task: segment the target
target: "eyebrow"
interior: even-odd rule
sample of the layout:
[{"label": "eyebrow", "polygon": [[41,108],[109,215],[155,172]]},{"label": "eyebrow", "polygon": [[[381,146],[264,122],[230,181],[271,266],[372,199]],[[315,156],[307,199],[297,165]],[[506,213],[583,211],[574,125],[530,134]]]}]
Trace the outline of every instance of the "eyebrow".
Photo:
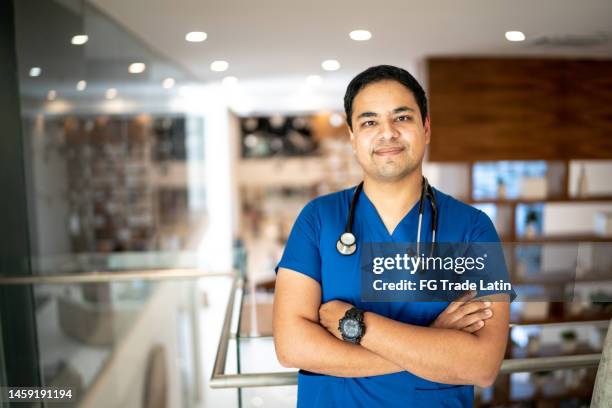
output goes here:
[{"label": "eyebrow", "polygon": [[[416,111],[415,110],[409,107],[405,106],[403,106],[393,109],[392,113],[396,114],[399,113],[406,112],[410,112],[414,113]],[[379,115],[375,112],[367,111],[358,115],[357,119],[368,117],[376,117]]]}]

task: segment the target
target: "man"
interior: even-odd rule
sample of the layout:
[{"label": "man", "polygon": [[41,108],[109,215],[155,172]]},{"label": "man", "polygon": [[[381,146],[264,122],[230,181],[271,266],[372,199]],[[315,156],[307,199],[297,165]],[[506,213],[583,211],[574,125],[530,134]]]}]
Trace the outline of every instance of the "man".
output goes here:
[{"label": "man", "polygon": [[[274,308],[274,336],[277,356],[283,366],[299,368],[298,383],[298,407],[421,407],[472,407],[474,385],[485,387],[493,383],[502,362],[508,336],[509,306],[507,301],[475,301],[471,293],[451,303],[433,302],[361,302],[359,254],[343,255],[336,250],[337,237],[345,228],[354,188],[316,198],[304,208],[295,223],[278,267]],[[390,66],[375,66],[357,75],[348,85],[344,102],[352,147],[364,174],[363,187],[356,202],[353,230],[358,238],[357,253],[362,242],[416,242],[419,200],[423,187],[422,164],[426,146],[430,143],[430,122],[424,90],[406,70]],[[483,213],[435,189],[438,218],[437,242],[498,242],[499,238],[489,218]],[[357,338],[350,339],[341,331],[340,319],[356,314],[365,327]],[[432,209],[424,205],[422,242],[431,242]]]}]

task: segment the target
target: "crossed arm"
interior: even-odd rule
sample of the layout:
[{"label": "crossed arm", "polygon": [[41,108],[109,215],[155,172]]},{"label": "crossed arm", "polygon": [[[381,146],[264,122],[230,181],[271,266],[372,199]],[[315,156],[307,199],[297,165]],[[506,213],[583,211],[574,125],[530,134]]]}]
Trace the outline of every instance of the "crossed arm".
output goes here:
[{"label": "crossed arm", "polygon": [[454,311],[451,307],[447,308],[429,328],[406,324],[369,312],[365,313],[366,332],[359,346],[342,341],[337,328],[339,320],[352,305],[339,301],[331,301],[321,306],[321,289],[318,282],[300,273],[281,268],[277,275],[274,306],[274,337],[277,356],[282,366],[299,368],[318,373],[342,377],[363,377],[407,371],[430,380],[450,384],[473,384],[485,387],[493,383],[503,359],[508,334],[509,304],[503,301],[492,302],[490,309],[493,313],[485,325],[462,322],[461,327],[471,327],[473,332],[454,328],[450,321]]}]

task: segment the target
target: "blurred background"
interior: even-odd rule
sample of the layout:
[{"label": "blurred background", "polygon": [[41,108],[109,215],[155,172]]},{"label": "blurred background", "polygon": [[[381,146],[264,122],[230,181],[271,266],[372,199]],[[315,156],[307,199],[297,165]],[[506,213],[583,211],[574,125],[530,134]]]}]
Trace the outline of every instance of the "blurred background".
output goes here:
[{"label": "blurred background", "polygon": [[[296,403],[295,374],[277,363],[270,334],[275,268],[298,211],[315,196],[356,185],[362,176],[350,149],[342,99],[350,78],[372,65],[391,64],[410,70],[425,87],[431,104],[432,140],[423,170],[432,185],[487,212],[504,242],[513,283],[540,300],[546,295],[558,301],[515,302],[504,370],[492,387],[476,390],[475,407],[581,407],[590,404],[612,307],[612,4],[607,0],[431,1],[335,2],[145,0],[7,0],[0,7],[1,54],[0,136],[0,386],[50,386],[74,389],[70,407],[290,407]],[[596,391],[612,393],[610,383]]]}]

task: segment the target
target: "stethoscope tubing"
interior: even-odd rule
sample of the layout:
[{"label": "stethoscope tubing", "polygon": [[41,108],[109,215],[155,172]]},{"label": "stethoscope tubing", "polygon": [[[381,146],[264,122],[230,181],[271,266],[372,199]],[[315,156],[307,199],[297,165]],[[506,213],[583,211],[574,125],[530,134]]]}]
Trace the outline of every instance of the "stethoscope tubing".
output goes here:
[{"label": "stethoscope tubing", "polygon": [[[363,180],[356,187],[350,202],[348,218],[344,231],[340,236],[336,244],[337,251],[342,255],[349,256],[356,252],[357,246],[357,240],[352,231],[357,201],[360,194],[363,188]],[[432,249],[436,242],[437,222],[437,205],[434,190],[423,176],[421,194],[419,200],[419,211],[417,231],[417,254],[420,253],[420,249],[422,226],[422,222],[424,210],[424,201],[428,197],[432,211]]]}]

